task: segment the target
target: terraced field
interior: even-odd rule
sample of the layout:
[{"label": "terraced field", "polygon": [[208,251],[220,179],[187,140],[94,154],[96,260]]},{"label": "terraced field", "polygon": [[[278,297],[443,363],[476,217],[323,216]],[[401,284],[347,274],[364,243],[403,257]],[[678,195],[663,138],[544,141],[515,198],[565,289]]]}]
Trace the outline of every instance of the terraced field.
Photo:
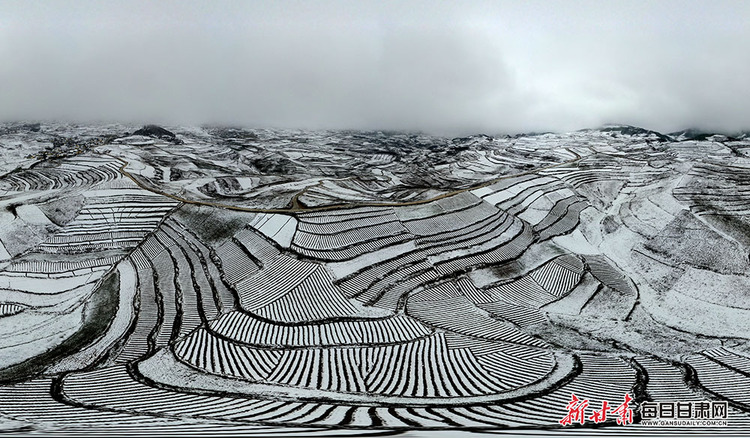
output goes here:
[{"label": "terraced field", "polygon": [[[403,134],[182,129],[173,139],[134,136],[117,127],[87,128],[42,124],[41,133],[6,129],[6,141],[44,143],[45,130],[90,145],[72,153],[55,152],[4,163],[0,190],[0,431],[279,435],[382,435],[441,430],[469,434],[560,432],[609,433],[664,431],[726,433],[750,433],[750,280],[748,276],[750,161],[743,153],[750,140],[680,141],[646,131],[608,129],[533,136],[445,138]],[[639,406],[645,402],[727,402],[729,426],[685,429],[644,427]],[[562,426],[572,394],[595,407],[633,397],[634,424],[618,425],[614,413],[604,422]]]}]

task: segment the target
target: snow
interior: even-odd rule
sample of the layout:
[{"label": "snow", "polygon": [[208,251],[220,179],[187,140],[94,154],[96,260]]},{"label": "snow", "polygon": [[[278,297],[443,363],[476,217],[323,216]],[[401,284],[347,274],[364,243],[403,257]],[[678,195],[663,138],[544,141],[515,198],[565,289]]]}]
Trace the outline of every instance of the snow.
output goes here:
[{"label": "snow", "polygon": [[248,224],[262,233],[268,238],[273,240],[281,246],[285,248],[289,248],[297,228],[297,221],[294,217],[280,214],[259,214]]},{"label": "snow", "polygon": [[11,365],[20,363],[30,358],[43,353],[53,348],[78,331],[83,315],[83,304],[71,309],[63,313],[49,313],[32,309],[28,309],[21,313],[16,315],[0,318],[0,369]]},{"label": "snow", "polygon": [[[188,205],[176,214],[175,233],[189,232],[207,248],[207,264],[217,247],[248,224],[283,250],[276,258],[294,258],[339,280],[386,261],[394,261],[393,270],[376,274],[393,278],[388,294],[404,293],[398,307],[379,308],[355,301],[356,317],[376,317],[409,313],[414,293],[438,285],[449,291],[468,278],[477,288],[489,288],[525,275],[558,255],[585,257],[587,273],[567,296],[541,307],[545,320],[513,308],[533,322],[515,328],[550,344],[538,352],[573,350],[615,356],[650,355],[673,360],[722,343],[747,351],[750,313],[746,226],[750,188],[750,161],[734,152],[750,150],[750,139],[727,146],[716,141],[659,142],[655,135],[591,131],[506,138],[448,139],[419,134],[254,130],[248,135],[225,133],[219,138],[208,128],[191,128],[179,131],[186,144],[176,145],[134,135],[95,149],[125,159],[128,169],[155,192],[143,191],[115,171],[123,163],[92,153],[40,162],[25,177],[23,171],[0,180],[0,301],[28,306],[22,314],[0,317],[0,368],[51,349],[80,328],[83,309],[98,281],[111,266],[78,269],[88,260],[113,260],[127,253],[91,244],[90,230],[110,230],[110,216],[140,232],[145,224],[155,226],[174,204],[158,192],[206,204],[198,209]],[[438,246],[420,251],[423,240],[410,240],[335,263],[307,258],[289,249],[298,227],[295,215],[312,205],[380,203],[402,221],[463,209],[478,198],[485,195],[483,207],[509,200],[518,208],[527,207],[501,237],[481,233],[471,246],[449,251]],[[201,372],[175,360],[167,346],[136,366],[150,379],[188,391],[230,391],[247,398],[296,401],[303,397],[335,403],[451,404],[494,403],[547,388],[569,374],[574,363],[568,353],[558,353],[555,374],[539,385],[519,392],[491,394],[483,398],[440,400],[328,391],[231,379]],[[477,264],[454,274],[434,273],[432,264],[503,245],[523,222],[536,225],[557,202],[569,197],[589,203],[572,233],[533,243],[518,257],[498,264]],[[54,365],[48,372],[77,371],[121,343],[135,318],[133,304],[140,269],[126,260],[116,266],[120,279],[117,310],[109,327],[98,339]],[[33,141],[36,134],[0,134],[4,169],[35,162],[22,157],[49,145]],[[104,128],[49,125],[50,134],[83,138],[92,132],[106,133]],[[125,221],[130,196],[147,195],[154,201],[137,202],[150,213]],[[94,212],[75,219],[66,201],[48,202],[57,198],[84,200]],[[82,262],[59,274],[45,264],[37,273],[22,270],[45,261]],[[136,235],[130,242],[150,258],[160,249]],[[44,187],[46,181],[59,181],[72,187],[52,190],[23,190],[24,185]],[[558,270],[538,270],[539,283],[553,284]],[[369,423],[367,407],[352,412],[354,422]],[[451,348],[463,348],[461,337],[447,329],[440,336],[454,336]],[[450,304],[437,303],[441,296],[435,291],[435,312],[451,312]],[[187,306],[185,321],[198,321],[194,307]],[[55,246],[53,236],[83,244]],[[56,177],[61,170],[81,173],[60,181]],[[354,312],[334,309],[335,317],[352,317]],[[574,158],[568,147],[584,158],[559,165]],[[455,190],[466,190],[462,196],[443,196]],[[361,240],[378,239],[361,230]],[[190,281],[190,274],[180,269],[181,280]],[[414,282],[413,288],[399,288],[404,281]],[[456,416],[463,426],[476,423]],[[714,212],[721,211],[728,219],[724,222]],[[16,273],[1,270],[9,266],[18,268]],[[309,347],[320,347],[313,335]],[[217,181],[231,182],[228,191]],[[405,253],[415,256],[399,264]],[[462,152],[447,152],[455,144]],[[607,273],[605,261],[616,268]],[[261,272],[271,263],[264,258]],[[123,197],[111,205],[110,197]]]},{"label": "snow", "polygon": [[119,275],[119,286],[117,311],[105,334],[94,343],[73,355],[67,357],[47,370],[46,372],[55,373],[78,369],[94,361],[116,342],[125,335],[132,321],[135,317],[133,305],[133,301],[137,291],[137,285],[136,270],[127,258],[117,265],[117,271]]},{"label": "snow", "polygon": [[373,402],[401,404],[415,402],[428,406],[435,405],[463,405],[469,403],[495,403],[547,389],[566,377],[574,368],[575,362],[570,355],[555,354],[556,365],[550,374],[536,382],[520,388],[496,393],[490,395],[454,397],[449,398],[441,397],[409,397],[387,396],[380,394],[338,392],[292,386],[257,383],[201,373],[176,360],[170,349],[162,349],[146,360],[137,364],[138,371],[149,379],[167,386],[187,386],[194,389],[212,391],[229,392],[241,395],[245,398],[272,399],[279,398],[283,399],[287,398],[298,399],[302,398],[334,400],[338,403],[368,404]]},{"label": "snow", "polygon": [[744,275],[727,275],[693,267],[687,267],[679,279],[672,288],[676,292],[709,303],[746,310],[750,310],[750,298],[747,293],[750,289],[750,278]]},{"label": "snow", "polygon": [[[658,321],[670,327],[704,336],[725,338],[727,337],[746,338],[750,332],[750,310],[746,309],[727,307],[731,303],[715,304],[686,294],[675,289],[671,289],[664,294],[652,293],[647,288],[645,292],[641,291],[641,303],[649,314]],[[681,287],[687,287],[687,293],[695,294],[697,285],[682,284]]]},{"label": "snow", "polygon": [[512,238],[511,237],[517,234],[523,226],[523,222],[517,220],[512,223],[511,226],[500,235],[481,243],[468,248],[463,248],[449,251],[428,257],[428,260],[433,264],[457,258],[481,251],[490,249],[501,246]]},{"label": "snow", "polygon": [[16,207],[16,211],[19,218],[25,222],[30,225],[41,226],[47,226],[56,227],[47,217],[36,205],[31,204],[27,204]]},{"label": "snow", "polygon": [[35,308],[48,313],[61,313],[69,311],[79,305],[82,300],[89,296],[95,284],[89,283],[80,287],[55,294],[36,294],[16,290],[0,289],[0,294],[5,302],[12,302]]},{"label": "snow", "polygon": [[406,241],[408,242],[390,246],[368,253],[363,254],[352,259],[342,262],[328,263],[327,267],[333,275],[335,279],[340,279],[369,266],[395,258],[402,254],[416,249],[416,245],[414,241]]},{"label": "snow", "polygon": [[0,242],[0,260],[5,260],[11,258],[11,256],[8,252],[5,246],[1,240]]},{"label": "snow", "polygon": [[550,197],[545,195],[537,198],[531,203],[525,211],[518,216],[519,218],[524,220],[533,225],[535,225],[543,220],[554,206],[554,201],[551,200]]},{"label": "snow", "polygon": [[546,312],[573,315],[578,315],[594,294],[596,293],[600,283],[587,273],[579,284],[566,296],[542,307],[541,310]]},{"label": "snow", "polygon": [[86,275],[55,278],[36,278],[0,273],[0,289],[9,289],[40,294],[56,294],[64,291],[68,291],[93,282],[99,279],[102,275],[102,271],[96,271]]},{"label": "snow", "polygon": [[579,229],[577,229],[573,232],[563,236],[557,236],[552,239],[554,243],[568,250],[573,253],[587,255],[599,254],[600,250],[589,242],[587,238],[583,235]]},{"label": "snow", "polygon": [[155,140],[147,136],[137,135],[132,136],[120,138],[115,140],[116,143],[120,143],[129,145],[138,146],[152,145],[155,144]]},{"label": "snow", "polygon": [[88,198],[104,197],[129,196],[138,196],[147,195],[151,193],[137,188],[132,189],[96,189],[84,191],[82,195]]},{"label": "snow", "polygon": [[240,185],[242,190],[248,190],[257,185],[257,178],[243,177],[237,177],[236,179],[237,181]]}]

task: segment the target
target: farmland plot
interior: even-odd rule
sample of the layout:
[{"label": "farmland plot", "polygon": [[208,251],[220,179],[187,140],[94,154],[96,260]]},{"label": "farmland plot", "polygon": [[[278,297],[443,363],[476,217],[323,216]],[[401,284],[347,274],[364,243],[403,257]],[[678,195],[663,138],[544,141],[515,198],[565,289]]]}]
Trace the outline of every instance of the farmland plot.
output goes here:
[{"label": "farmland plot", "polygon": [[[608,130],[500,138],[477,136],[447,140],[414,134],[254,131],[195,128],[173,139],[129,134],[73,156],[45,160],[0,176],[0,424],[54,431],[253,434],[286,436],[382,434],[421,429],[492,433],[510,428],[557,429],[573,394],[594,406],[632,396],[636,423],[641,420],[638,405],[647,401],[726,402],[732,431],[750,431],[750,368],[747,198],[748,164],[734,149],[716,142],[681,142],[649,132]],[[597,427],[618,427],[613,416]]]}]

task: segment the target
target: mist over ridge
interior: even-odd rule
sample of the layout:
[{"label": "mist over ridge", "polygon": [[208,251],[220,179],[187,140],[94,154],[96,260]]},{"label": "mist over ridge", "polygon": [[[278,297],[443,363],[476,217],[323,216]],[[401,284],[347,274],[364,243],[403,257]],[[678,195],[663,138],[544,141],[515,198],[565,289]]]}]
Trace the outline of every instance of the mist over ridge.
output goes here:
[{"label": "mist over ridge", "polygon": [[4,85],[0,106],[0,120],[50,119],[194,125],[212,124],[311,129],[403,130],[453,134],[574,130],[594,127],[613,121],[666,133],[693,127],[710,131],[734,132],[749,128],[750,92],[744,78],[750,76],[750,29],[743,21],[750,11],[747,2],[641,1],[612,3],[514,2],[304,2],[131,2],[124,4],[61,1],[53,3],[4,2],[0,9],[0,80]]}]

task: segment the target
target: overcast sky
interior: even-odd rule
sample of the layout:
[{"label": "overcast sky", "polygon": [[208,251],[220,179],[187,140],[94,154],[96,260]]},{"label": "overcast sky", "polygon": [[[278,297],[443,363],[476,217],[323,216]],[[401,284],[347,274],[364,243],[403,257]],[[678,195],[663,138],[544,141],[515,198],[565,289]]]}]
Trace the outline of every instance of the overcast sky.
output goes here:
[{"label": "overcast sky", "polygon": [[750,1],[552,1],[330,1],[16,1],[0,0],[0,119],[10,120],[51,118],[180,124],[224,123],[257,126],[320,128],[406,129],[445,132],[509,132],[576,129],[611,122],[634,124],[665,132],[691,126],[713,129],[750,129]]}]

